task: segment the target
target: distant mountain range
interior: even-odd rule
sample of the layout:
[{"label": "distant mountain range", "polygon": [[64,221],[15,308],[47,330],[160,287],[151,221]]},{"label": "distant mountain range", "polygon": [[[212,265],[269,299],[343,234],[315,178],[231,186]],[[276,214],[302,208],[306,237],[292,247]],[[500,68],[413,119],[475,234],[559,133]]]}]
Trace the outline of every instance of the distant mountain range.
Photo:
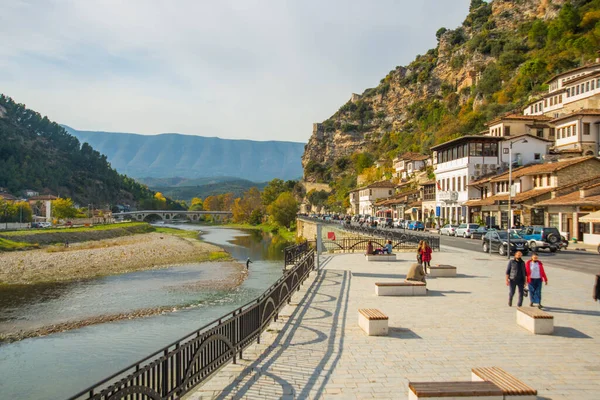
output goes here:
[{"label": "distant mountain range", "polygon": [[195,178],[191,179],[176,177],[178,178],[139,178],[138,181],[146,185],[152,190],[161,192],[166,196],[174,199],[187,201],[189,203],[193,197],[205,198],[212,195],[217,195],[225,193],[233,193],[235,197],[241,197],[243,193],[252,187],[255,187],[261,190],[266,186],[267,182],[258,183],[247,180],[231,177],[209,178]]},{"label": "distant mountain range", "polygon": [[193,178],[234,177],[256,182],[264,182],[276,178],[287,180],[300,178],[302,174],[301,156],[304,150],[304,144],[296,142],[235,140],[170,133],[155,135],[144,135],[125,133],[82,131],[63,125],[65,129],[82,143],[87,142],[96,150],[105,155],[113,168],[121,173],[136,178]]}]

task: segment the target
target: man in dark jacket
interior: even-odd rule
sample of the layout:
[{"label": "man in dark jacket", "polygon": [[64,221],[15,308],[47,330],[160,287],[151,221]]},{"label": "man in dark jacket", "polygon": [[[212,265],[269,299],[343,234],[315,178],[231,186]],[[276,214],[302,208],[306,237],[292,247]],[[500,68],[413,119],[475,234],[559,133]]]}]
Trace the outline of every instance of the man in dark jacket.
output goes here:
[{"label": "man in dark jacket", "polygon": [[593,299],[597,301],[600,301],[600,274],[596,275],[596,280],[593,292]]},{"label": "man in dark jacket", "polygon": [[512,307],[512,302],[515,292],[517,287],[519,291],[518,306],[522,306],[524,291],[524,285],[526,281],[526,269],[524,261],[522,259],[522,252],[517,251],[513,259],[509,261],[506,272],[506,285],[509,286],[509,298],[508,305]]}]

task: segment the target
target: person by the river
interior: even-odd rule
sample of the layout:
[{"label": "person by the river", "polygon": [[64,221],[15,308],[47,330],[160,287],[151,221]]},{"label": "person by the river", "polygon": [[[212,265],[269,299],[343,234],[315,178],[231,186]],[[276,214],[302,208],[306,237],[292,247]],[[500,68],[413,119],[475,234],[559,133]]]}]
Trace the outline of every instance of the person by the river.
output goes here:
[{"label": "person by the river", "polygon": [[248,271],[249,267],[249,264],[253,263],[252,262],[248,256],[246,263],[246,268]]},{"label": "person by the river", "polygon": [[374,250],[373,245],[371,241],[368,241],[367,247],[367,251],[366,254],[369,255],[374,254]]}]

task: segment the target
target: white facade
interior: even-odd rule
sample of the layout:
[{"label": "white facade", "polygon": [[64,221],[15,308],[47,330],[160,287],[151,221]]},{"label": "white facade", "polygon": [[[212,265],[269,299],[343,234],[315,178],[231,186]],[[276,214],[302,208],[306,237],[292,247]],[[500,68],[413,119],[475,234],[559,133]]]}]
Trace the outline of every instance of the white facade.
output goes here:
[{"label": "white facade", "polygon": [[594,155],[598,156],[600,150],[599,146],[600,142],[600,115],[595,116],[587,115],[575,115],[556,121],[556,148],[560,150],[569,149],[581,150],[583,155]]},{"label": "white facade", "polygon": [[394,194],[394,188],[392,184],[388,187],[367,187],[359,190],[359,214],[364,215],[374,215],[374,206],[375,202],[382,199],[386,199],[390,197]]},{"label": "white facade", "polygon": [[425,168],[427,164],[427,159],[419,160],[409,160],[400,158],[396,158],[394,161],[394,167],[396,174],[395,176],[399,178],[406,179],[414,173],[418,172]]},{"label": "white facade", "polygon": [[[512,138],[508,137],[500,143],[500,161],[502,164],[507,166],[509,162],[509,147],[511,142],[513,143],[512,156],[513,165],[526,165],[534,163],[540,163],[544,162],[545,157],[553,143],[550,141],[528,135],[525,135]],[[526,143],[522,142],[526,139]]]}]

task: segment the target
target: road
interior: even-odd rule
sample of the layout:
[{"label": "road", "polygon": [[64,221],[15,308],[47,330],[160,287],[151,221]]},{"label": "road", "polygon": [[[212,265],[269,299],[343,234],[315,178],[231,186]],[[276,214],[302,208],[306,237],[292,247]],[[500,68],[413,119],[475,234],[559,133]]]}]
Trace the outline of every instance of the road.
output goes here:
[{"label": "road", "polygon": [[[589,251],[565,250],[554,253],[544,250],[539,250],[538,255],[544,266],[561,268],[573,271],[573,270],[594,275],[600,273],[600,255],[595,252]],[[483,257],[481,240],[468,239],[457,237],[441,236],[441,245],[480,252]],[[501,257],[496,253],[491,256],[499,258]]]},{"label": "road", "polygon": [[[553,267],[595,275],[600,273],[600,255],[595,251],[586,250],[588,251],[568,250],[569,249],[552,253],[547,250],[539,250],[538,254],[545,267]],[[487,257],[482,251],[482,244],[481,240],[469,239],[460,237],[440,236],[440,245],[475,251],[481,254],[481,258],[488,257],[501,258],[496,252]],[[426,236],[438,236],[438,233],[421,232],[399,229],[389,229],[391,230]],[[324,224],[339,225],[339,222],[328,222]],[[353,221],[352,226],[359,226]],[[479,258],[476,254],[475,257]]]}]

